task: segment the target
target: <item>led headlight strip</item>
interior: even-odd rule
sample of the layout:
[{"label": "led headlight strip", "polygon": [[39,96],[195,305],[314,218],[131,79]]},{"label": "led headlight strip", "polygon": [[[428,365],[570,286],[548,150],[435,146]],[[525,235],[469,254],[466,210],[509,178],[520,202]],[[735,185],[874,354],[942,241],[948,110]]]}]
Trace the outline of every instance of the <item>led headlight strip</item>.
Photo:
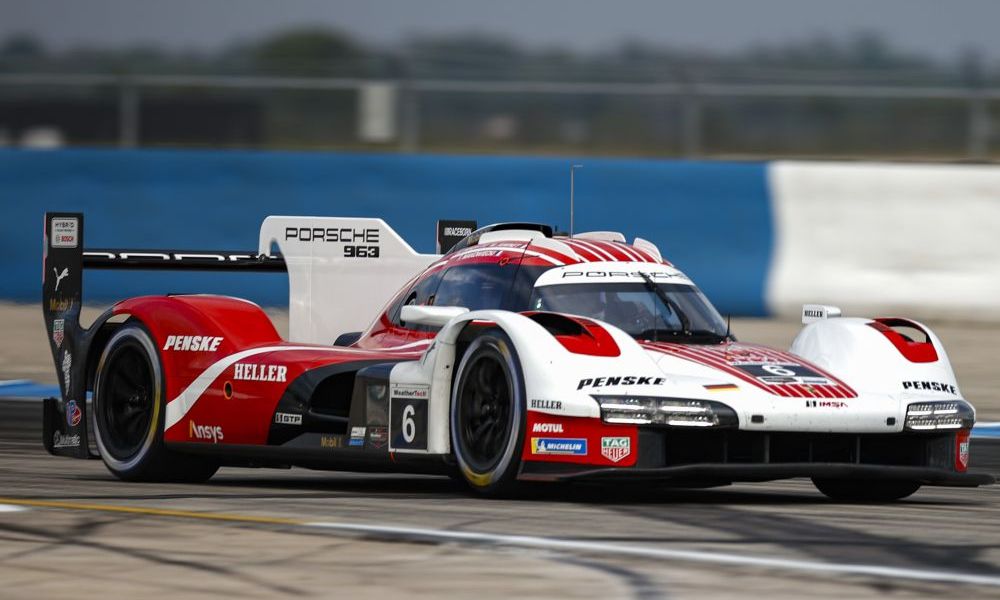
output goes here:
[{"label": "led headlight strip", "polygon": [[961,401],[945,401],[941,402],[921,402],[908,405],[905,423],[905,429],[917,431],[963,429],[972,427],[975,420],[974,411],[970,405]]},{"label": "led headlight strip", "polygon": [[618,396],[594,395],[594,399],[599,402],[603,421],[610,424],[644,424],[677,427],[738,427],[738,418],[734,410],[726,405],[715,401],[639,396]]}]

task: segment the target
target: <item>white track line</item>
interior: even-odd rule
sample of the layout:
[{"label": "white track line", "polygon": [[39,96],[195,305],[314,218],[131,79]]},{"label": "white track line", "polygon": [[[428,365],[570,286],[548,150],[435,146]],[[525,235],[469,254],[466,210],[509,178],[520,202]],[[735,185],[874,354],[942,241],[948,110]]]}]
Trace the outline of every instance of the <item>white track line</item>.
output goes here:
[{"label": "white track line", "polygon": [[28,510],[26,507],[6,504],[0,504],[0,513],[5,513],[22,512]]},{"label": "white track line", "polygon": [[883,577],[881,578],[942,582],[1000,587],[1000,577],[964,573],[844,563],[831,563],[761,556],[756,557],[717,552],[626,546],[615,544],[536,537],[391,526],[385,526],[330,522],[307,522],[304,526],[360,533],[370,533],[448,541],[529,548],[636,556],[646,558],[678,560],[682,561],[768,568],[819,573]]}]

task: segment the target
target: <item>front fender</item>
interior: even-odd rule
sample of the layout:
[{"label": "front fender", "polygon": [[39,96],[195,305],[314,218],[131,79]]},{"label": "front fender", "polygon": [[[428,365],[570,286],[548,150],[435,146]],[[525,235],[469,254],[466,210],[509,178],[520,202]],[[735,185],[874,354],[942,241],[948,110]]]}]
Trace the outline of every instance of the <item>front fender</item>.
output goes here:
[{"label": "front fender", "polygon": [[618,352],[606,355],[575,352],[529,315],[499,310],[484,310],[467,313],[452,320],[438,335],[437,342],[451,350],[452,362],[457,362],[454,352],[458,339],[469,325],[475,323],[491,323],[500,328],[511,338],[517,351],[524,375],[529,410],[566,416],[600,418],[599,406],[590,394],[596,391],[595,382],[601,378],[634,376],[663,381],[663,374],[654,362],[630,336],[613,326],[603,323],[595,323],[607,333],[617,346]]},{"label": "front fender", "polygon": [[[842,379],[861,394],[882,394],[896,397],[902,402],[929,400],[953,400],[964,399],[942,343],[929,327],[917,322],[898,319],[833,318],[814,322],[805,326],[792,343],[791,352],[806,359]],[[899,325],[922,332],[927,339],[908,342],[887,330]]]}]

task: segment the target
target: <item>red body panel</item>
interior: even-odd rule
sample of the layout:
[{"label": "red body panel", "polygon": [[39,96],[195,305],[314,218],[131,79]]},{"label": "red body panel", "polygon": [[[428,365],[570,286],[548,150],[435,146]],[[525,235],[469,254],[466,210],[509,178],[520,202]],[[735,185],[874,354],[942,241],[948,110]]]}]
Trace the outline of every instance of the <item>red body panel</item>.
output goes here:
[{"label": "red body panel", "polygon": [[[606,424],[599,418],[571,417],[552,415],[535,411],[528,411],[522,456],[522,461],[587,464],[598,466],[629,467],[635,464],[638,453],[638,428],[634,425],[618,425]],[[541,444],[542,440],[565,440],[569,442],[576,440],[586,440],[584,452],[577,454],[549,445],[554,449],[546,453]]]},{"label": "red body panel", "polygon": [[[390,349],[370,350],[297,344],[282,341],[267,315],[255,304],[234,298],[215,296],[151,296],[136,298],[119,303],[114,309],[114,314],[128,314],[140,320],[151,333],[159,351],[163,367],[166,403],[177,401],[178,396],[190,387],[214,365],[226,364],[220,373],[211,379],[183,419],[168,428],[164,435],[166,441],[242,444],[265,444],[275,408],[287,386],[305,371],[331,364],[373,360],[413,359],[418,357],[424,348],[394,350]],[[196,427],[221,428],[221,436],[207,436]],[[226,383],[231,385],[231,397],[226,397]]]}]

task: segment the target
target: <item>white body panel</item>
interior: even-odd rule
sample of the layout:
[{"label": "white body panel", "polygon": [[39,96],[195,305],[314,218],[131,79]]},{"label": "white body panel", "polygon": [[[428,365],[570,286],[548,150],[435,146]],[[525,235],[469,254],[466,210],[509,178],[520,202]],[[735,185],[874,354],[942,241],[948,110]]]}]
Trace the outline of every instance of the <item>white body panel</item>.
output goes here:
[{"label": "white body panel", "polygon": [[[390,227],[381,219],[357,218],[270,216],[261,225],[258,253],[269,255],[273,244],[277,245],[286,262],[289,280],[289,342],[331,344],[341,334],[365,329],[376,317],[379,310],[402,285],[437,259],[439,255],[418,254]],[[377,248],[377,257],[370,256],[371,248]],[[358,256],[360,248],[364,248],[364,256]],[[355,256],[347,256],[353,247]]]}]

